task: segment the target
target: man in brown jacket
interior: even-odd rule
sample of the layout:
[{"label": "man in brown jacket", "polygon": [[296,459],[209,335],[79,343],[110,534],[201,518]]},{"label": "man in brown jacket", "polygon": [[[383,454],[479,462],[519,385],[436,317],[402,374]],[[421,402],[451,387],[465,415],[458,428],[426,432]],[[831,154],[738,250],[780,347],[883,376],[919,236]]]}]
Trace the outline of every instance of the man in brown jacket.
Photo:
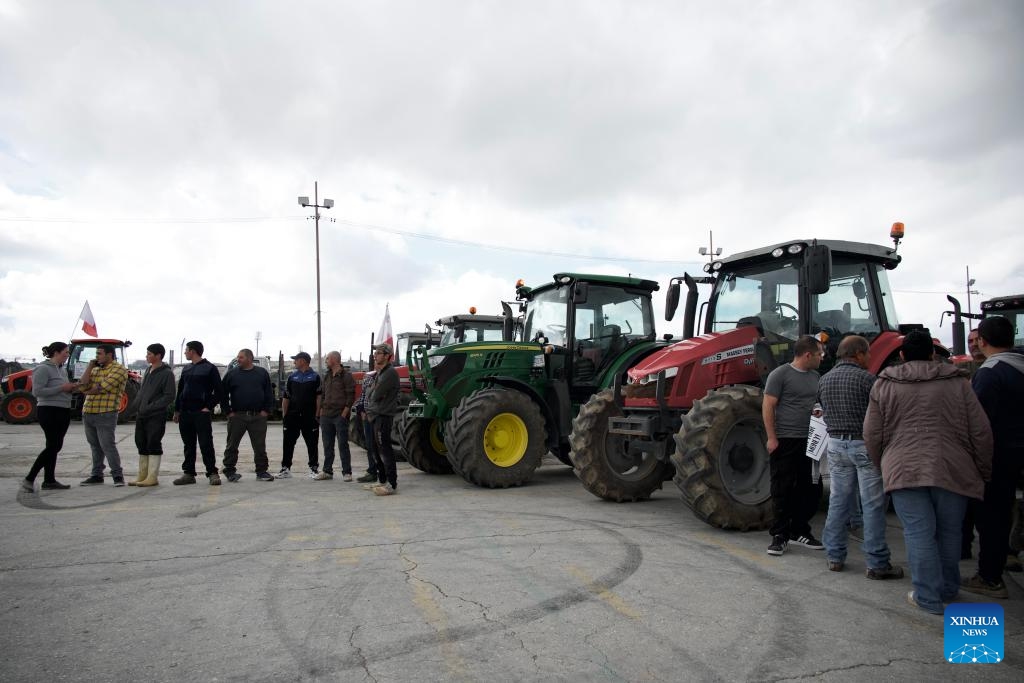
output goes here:
[{"label": "man in brown jacket", "polygon": [[323,379],[323,397],[318,415],[323,442],[324,454],[323,470],[313,478],[317,480],[329,480],[333,478],[334,444],[336,440],[340,456],[343,481],[352,482],[351,456],[348,441],[350,415],[355,396],[355,386],[353,377],[342,365],[340,352],[331,350],[326,357],[328,370]]},{"label": "man in brown jacket", "polygon": [[914,330],[906,335],[900,351],[905,363],[884,369],[872,389],[863,434],[870,457],[881,469],[885,491],[891,494],[896,512],[902,523],[914,590],[907,594],[909,603],[934,614],[943,614],[943,603],[956,598],[960,587],[959,570],[961,527],[968,499],[982,499],[985,481],[991,476],[992,436],[989,422],[966,377],[954,366],[933,361],[933,342],[928,330]]}]

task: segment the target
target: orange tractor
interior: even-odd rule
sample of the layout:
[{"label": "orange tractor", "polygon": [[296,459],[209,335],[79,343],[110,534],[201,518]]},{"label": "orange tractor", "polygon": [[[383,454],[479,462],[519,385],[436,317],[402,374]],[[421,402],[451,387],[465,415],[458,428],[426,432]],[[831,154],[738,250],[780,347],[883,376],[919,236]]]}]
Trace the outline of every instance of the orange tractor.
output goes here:
[{"label": "orange tractor", "polygon": [[[4,377],[0,382],[4,396],[0,400],[0,415],[9,424],[26,424],[36,421],[36,399],[32,392],[32,370],[22,370]],[[75,381],[81,377],[90,360],[95,358],[97,347],[101,344],[114,345],[120,364],[125,365],[124,349],[130,346],[132,342],[113,339],[73,339],[70,343],[71,352],[65,367],[70,381]],[[129,370],[129,380],[122,395],[119,407],[119,422],[123,422],[134,418],[137,408],[135,401],[141,383],[141,374]],[[77,393],[73,397],[73,416],[80,419],[82,404],[82,395]]]}]

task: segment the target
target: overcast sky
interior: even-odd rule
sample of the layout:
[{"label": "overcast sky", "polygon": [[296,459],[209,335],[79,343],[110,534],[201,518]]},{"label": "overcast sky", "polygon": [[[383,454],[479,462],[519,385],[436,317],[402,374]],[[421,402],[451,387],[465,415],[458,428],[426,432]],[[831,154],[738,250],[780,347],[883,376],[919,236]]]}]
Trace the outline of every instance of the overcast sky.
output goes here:
[{"label": "overcast sky", "polygon": [[496,314],[520,276],[535,284],[562,270],[639,275],[661,281],[699,268],[709,229],[727,254],[793,238],[839,238],[886,244],[893,220],[907,224],[902,265],[890,275],[902,322],[922,322],[948,342],[951,325],[937,327],[947,291],[966,301],[966,266],[977,281],[974,299],[1024,292],[1024,2],[623,1],[191,2],[0,0],[0,357],[38,358],[41,345],[70,336],[84,301],[89,300],[101,335],[134,340],[133,359],[153,340],[179,351],[183,339],[203,340],[213,361],[226,361],[261,332],[260,353],[316,351],[315,226],[295,197],[319,191],[336,202],[320,222],[324,349],[363,357],[389,303],[396,333],[473,306]]}]

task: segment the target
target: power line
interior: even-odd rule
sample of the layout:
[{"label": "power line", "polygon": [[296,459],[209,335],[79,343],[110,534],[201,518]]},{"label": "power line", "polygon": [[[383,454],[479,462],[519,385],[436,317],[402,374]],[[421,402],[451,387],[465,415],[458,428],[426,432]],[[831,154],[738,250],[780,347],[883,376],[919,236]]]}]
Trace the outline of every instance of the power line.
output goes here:
[{"label": "power line", "polygon": [[[542,255],[581,260],[635,263],[668,264],[701,266],[700,262],[674,259],[657,259],[595,255],[535,249],[514,246],[498,245],[446,237],[372,224],[337,219],[336,222],[350,227],[445,244],[498,251],[538,255]],[[175,219],[114,219],[94,220],[58,218],[0,217],[0,222],[56,223],[75,224],[140,224],[157,225],[277,222],[297,219],[298,217],[288,216],[286,217],[250,217]]]}]

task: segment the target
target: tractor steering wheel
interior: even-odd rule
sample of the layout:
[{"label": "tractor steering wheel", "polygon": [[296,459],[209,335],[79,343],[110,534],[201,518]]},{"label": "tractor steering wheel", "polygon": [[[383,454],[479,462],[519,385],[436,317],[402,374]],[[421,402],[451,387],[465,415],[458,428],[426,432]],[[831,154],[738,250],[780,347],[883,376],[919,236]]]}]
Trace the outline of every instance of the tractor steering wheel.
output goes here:
[{"label": "tractor steering wheel", "polygon": [[777,309],[780,316],[785,317],[782,309],[787,308],[793,311],[794,317],[793,319],[799,319],[799,312],[797,308],[787,303],[781,302],[776,302],[774,305],[775,309]]}]

